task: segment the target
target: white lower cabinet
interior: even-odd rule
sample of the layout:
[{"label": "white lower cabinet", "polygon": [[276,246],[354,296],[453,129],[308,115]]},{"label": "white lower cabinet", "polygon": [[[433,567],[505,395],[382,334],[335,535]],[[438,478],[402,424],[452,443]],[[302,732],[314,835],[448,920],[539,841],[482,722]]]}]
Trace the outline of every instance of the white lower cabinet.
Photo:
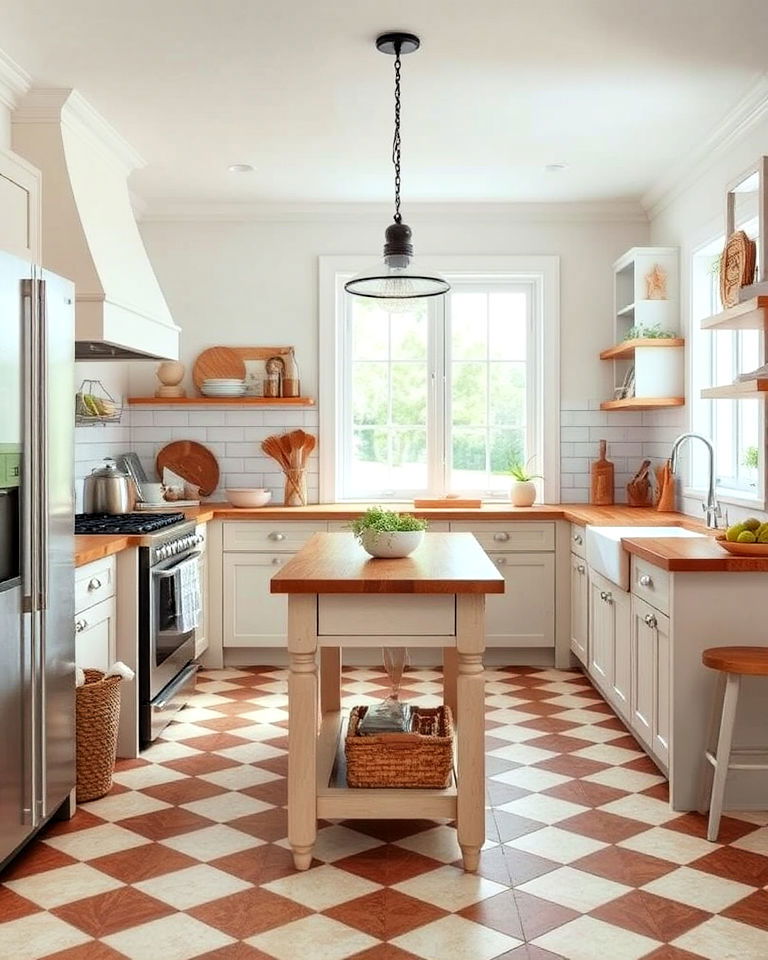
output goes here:
[{"label": "white lower cabinet", "polygon": [[570,649],[583,665],[588,666],[588,627],[589,585],[585,560],[576,553],[571,553],[570,608]]},{"label": "white lower cabinet", "polygon": [[670,627],[669,618],[638,597],[632,596],[631,652],[632,666],[632,681],[630,702],[632,730],[643,742],[662,766],[667,770],[669,761],[670,721]]},{"label": "white lower cabinet", "polygon": [[526,648],[554,646],[554,582],[555,562],[554,553],[499,553],[489,552],[489,556],[505,578],[505,593],[486,596],[486,647],[515,647]]},{"label": "white lower cabinet", "polygon": [[76,652],[76,665],[83,669],[89,668],[104,671],[108,670],[115,658],[116,638],[116,599],[112,597],[92,606],[76,615],[75,620]]},{"label": "white lower cabinet", "polygon": [[627,718],[629,711],[630,670],[630,595],[590,569],[589,574],[589,596],[588,619],[589,624],[588,665],[589,673],[607,696],[618,712]]},{"label": "white lower cabinet", "polygon": [[270,578],[293,554],[224,553],[223,562],[223,647],[269,647],[282,646],[286,642],[287,620],[287,596],[270,593]]}]

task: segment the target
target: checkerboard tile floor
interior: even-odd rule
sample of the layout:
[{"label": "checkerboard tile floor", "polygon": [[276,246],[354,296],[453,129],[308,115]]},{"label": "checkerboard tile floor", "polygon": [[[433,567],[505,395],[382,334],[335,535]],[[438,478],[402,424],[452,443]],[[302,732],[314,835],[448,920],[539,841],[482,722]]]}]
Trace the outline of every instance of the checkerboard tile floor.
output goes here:
[{"label": "checkerboard tile floor", "polygon": [[[161,739],[135,761],[119,761],[113,791],[105,798],[81,806],[72,822],[52,824],[0,877],[0,957],[4,960],[193,960],[565,960],[766,960],[768,956],[768,815],[750,813],[724,817],[720,844],[707,843],[703,817],[670,812],[665,782],[587,680],[580,673],[517,667],[487,672],[487,839],[477,876],[462,872],[454,830],[449,824],[421,821],[321,822],[312,869],[294,872],[286,839],[287,696],[285,670],[253,668],[201,672],[196,697]],[[387,693],[383,670],[350,668],[344,674],[345,704],[368,702]],[[437,671],[413,670],[407,676],[406,697],[433,706],[441,677]]]}]

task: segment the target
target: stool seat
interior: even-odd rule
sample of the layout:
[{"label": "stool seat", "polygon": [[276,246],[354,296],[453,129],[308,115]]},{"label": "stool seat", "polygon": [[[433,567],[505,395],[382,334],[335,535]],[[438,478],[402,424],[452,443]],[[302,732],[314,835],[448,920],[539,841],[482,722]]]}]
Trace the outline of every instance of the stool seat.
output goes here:
[{"label": "stool seat", "polygon": [[732,646],[725,646],[706,649],[702,654],[702,662],[707,667],[727,673],[746,675],[755,675],[768,676],[768,647]]}]

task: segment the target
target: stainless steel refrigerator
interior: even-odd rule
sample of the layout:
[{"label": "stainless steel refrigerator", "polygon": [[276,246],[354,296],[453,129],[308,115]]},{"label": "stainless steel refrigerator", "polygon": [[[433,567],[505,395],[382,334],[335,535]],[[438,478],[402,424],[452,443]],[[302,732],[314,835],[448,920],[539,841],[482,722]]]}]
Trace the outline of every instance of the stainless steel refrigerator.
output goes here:
[{"label": "stainless steel refrigerator", "polygon": [[75,782],[75,703],[74,578],[73,560],[74,284],[9,255],[0,252],[0,865],[64,804],[66,811]]}]

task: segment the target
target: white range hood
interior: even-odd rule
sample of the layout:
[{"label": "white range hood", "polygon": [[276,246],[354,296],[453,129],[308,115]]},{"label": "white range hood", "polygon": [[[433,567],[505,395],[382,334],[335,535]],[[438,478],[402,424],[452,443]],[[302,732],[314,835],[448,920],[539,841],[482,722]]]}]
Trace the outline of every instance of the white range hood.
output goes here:
[{"label": "white range hood", "polygon": [[23,99],[12,117],[12,148],[42,171],[42,266],[74,281],[76,292],[76,359],[178,359],[179,334],[146,253],[131,206],[127,178],[131,170],[143,165],[142,159],[76,91],[68,89],[32,89]]}]

